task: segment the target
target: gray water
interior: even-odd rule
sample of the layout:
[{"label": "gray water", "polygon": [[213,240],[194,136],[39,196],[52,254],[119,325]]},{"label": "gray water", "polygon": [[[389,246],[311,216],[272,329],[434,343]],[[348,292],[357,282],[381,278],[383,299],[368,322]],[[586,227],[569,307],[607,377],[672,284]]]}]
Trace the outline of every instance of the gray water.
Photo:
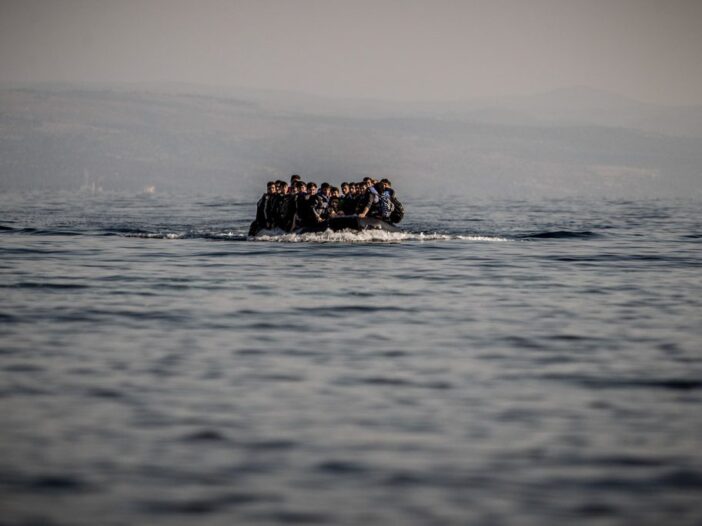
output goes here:
[{"label": "gray water", "polygon": [[408,202],[405,234],[287,236],[248,240],[245,234],[254,211],[253,198],[100,195],[92,196],[4,195],[0,199],[0,524],[69,524],[437,524],[541,525],[546,524],[702,524],[702,222],[699,201],[596,201]]}]

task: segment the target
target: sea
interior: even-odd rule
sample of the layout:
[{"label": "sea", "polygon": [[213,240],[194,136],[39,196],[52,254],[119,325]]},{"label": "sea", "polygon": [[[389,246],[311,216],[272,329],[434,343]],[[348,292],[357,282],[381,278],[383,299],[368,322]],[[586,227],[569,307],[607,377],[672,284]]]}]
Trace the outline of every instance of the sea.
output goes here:
[{"label": "sea", "polygon": [[325,233],[300,236],[270,232],[256,239],[246,237],[258,196],[232,197],[224,195],[8,193],[0,196],[0,519],[1,525],[557,525],[701,525],[702,511],[702,202],[698,199],[470,199],[406,199],[403,232]]}]

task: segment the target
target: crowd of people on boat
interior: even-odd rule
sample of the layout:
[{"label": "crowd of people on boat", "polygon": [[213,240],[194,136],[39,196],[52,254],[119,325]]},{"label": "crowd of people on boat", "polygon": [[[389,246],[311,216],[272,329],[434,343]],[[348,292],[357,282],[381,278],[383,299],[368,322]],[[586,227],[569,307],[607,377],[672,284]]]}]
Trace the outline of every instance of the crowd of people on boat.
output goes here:
[{"label": "crowd of people on boat", "polygon": [[251,224],[250,235],[254,235],[262,229],[279,229],[289,233],[301,228],[318,226],[336,217],[356,216],[360,218],[373,217],[395,225],[402,220],[404,213],[403,206],[397,198],[391,183],[388,179],[376,180],[367,176],[360,182],[343,182],[338,188],[325,182],[318,186],[315,182],[303,182],[299,175],[292,175],[289,183],[281,180],[267,182],[267,190],[258,201],[255,221]]}]

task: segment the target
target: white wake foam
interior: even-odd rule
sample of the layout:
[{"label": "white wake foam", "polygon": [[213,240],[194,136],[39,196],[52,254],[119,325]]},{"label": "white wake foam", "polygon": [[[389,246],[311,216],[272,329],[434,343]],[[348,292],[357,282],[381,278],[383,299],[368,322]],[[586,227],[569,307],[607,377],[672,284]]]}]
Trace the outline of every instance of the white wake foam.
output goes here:
[{"label": "white wake foam", "polygon": [[136,232],[130,232],[121,234],[124,237],[130,238],[153,239],[182,239],[188,236],[183,233],[158,233]]},{"label": "white wake foam", "polygon": [[507,241],[506,238],[490,236],[453,235],[433,233],[390,232],[382,230],[375,230],[353,231],[349,230],[337,231],[328,230],[323,232],[298,234],[279,231],[264,231],[255,236],[247,239],[255,241],[290,243],[367,243],[371,242],[394,243],[409,241],[459,240],[482,241]]},{"label": "white wake foam", "polygon": [[508,241],[507,238],[496,236],[468,235],[456,235],[436,233],[392,232],[381,230],[374,230],[354,231],[350,230],[336,231],[328,230],[323,232],[302,234],[286,233],[280,230],[264,230],[255,237],[247,237],[243,234],[230,231],[218,232],[170,232],[152,233],[140,232],[122,234],[126,237],[131,237],[151,239],[177,239],[198,238],[244,240],[263,242],[298,243],[397,243],[409,241],[450,241],[454,240],[465,241],[497,242]]}]

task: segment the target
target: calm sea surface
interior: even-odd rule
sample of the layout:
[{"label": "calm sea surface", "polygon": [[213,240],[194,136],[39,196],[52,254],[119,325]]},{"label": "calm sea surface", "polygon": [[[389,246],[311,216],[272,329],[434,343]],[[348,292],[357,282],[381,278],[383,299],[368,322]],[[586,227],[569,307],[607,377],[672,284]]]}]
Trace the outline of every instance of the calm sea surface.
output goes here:
[{"label": "calm sea surface", "polygon": [[286,236],[247,241],[245,234],[254,212],[254,202],[218,197],[2,195],[0,208],[0,524],[17,525],[305,524],[384,525],[702,524],[702,206],[696,201],[543,201],[407,202],[406,234]]}]

